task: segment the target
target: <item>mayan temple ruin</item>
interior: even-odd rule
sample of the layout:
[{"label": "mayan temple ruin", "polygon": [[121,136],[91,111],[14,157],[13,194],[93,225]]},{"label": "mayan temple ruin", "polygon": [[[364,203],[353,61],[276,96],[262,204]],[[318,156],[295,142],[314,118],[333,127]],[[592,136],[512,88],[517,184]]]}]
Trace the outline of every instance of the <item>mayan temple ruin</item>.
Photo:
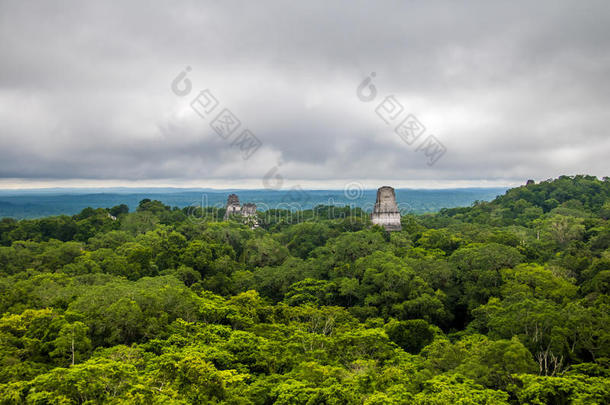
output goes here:
[{"label": "mayan temple ruin", "polygon": [[240,203],[238,196],[235,194],[231,194],[228,196],[224,218],[225,221],[229,219],[232,216],[241,216],[247,224],[248,224],[253,228],[258,227],[257,214],[257,208],[256,204],[252,203],[244,203],[243,206]]},{"label": "mayan temple ruin", "polygon": [[224,215],[224,221],[228,220],[230,216],[235,215],[241,215],[241,208],[238,196],[235,194],[230,194],[227,201],[225,214]]},{"label": "mayan temple ruin", "polygon": [[387,186],[383,186],[378,189],[377,192],[376,202],[371,217],[372,224],[383,226],[387,231],[401,231],[401,218],[396,201],[394,188]]}]

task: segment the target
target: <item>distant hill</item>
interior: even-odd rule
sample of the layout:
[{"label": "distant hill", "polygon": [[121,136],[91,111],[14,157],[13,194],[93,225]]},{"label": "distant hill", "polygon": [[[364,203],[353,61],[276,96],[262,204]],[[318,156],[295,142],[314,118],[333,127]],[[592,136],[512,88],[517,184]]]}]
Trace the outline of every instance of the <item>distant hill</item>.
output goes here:
[{"label": "distant hill", "polygon": [[562,176],[537,183],[533,182],[523,186],[510,189],[505,194],[487,202],[478,202],[472,207],[441,209],[441,215],[472,222],[493,224],[499,226],[518,224],[522,225],[546,213],[584,217],[592,215],[596,216],[607,210],[610,203],[610,177],[605,177],[601,180],[594,176],[582,175]]}]

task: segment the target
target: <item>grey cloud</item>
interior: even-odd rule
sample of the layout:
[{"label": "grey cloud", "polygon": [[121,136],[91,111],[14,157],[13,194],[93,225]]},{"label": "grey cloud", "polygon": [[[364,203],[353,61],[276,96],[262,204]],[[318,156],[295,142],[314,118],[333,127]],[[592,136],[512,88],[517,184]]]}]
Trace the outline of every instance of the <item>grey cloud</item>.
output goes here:
[{"label": "grey cloud", "polygon": [[[280,164],[284,177],[297,180],[376,179],[470,180],[544,178],[575,172],[607,175],[608,138],[610,97],[610,6],[605,2],[558,1],[495,3],[485,1],[463,2],[278,2],[104,2],[100,3],[3,1],[0,5],[0,167],[1,178],[156,180],[164,179],[218,179],[260,179],[272,166]],[[203,88],[208,88],[264,142],[262,148],[248,161],[189,109],[188,102]],[[404,143],[373,112],[378,100],[392,93],[447,146],[447,154],[430,168],[423,155]],[[192,66],[193,94],[181,99],[170,92],[170,81],[187,65]],[[375,103],[365,104],[356,99],[356,88],[363,78],[374,71],[379,95]]]}]

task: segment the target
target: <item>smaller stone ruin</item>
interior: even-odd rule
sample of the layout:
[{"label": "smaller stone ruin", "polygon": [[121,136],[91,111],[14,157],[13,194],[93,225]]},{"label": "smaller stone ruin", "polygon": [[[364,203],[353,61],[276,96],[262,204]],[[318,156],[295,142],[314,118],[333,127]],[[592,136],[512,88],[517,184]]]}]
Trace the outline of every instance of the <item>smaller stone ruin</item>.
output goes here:
[{"label": "smaller stone ruin", "polygon": [[242,206],[242,210],[241,212],[245,223],[249,225],[253,229],[258,227],[257,209],[256,204],[252,203],[246,203]]},{"label": "smaller stone ruin", "polygon": [[382,226],[386,231],[399,231],[402,229],[401,224],[401,216],[396,201],[394,188],[387,186],[378,188],[376,202],[371,216],[371,220],[373,224]]},{"label": "smaller stone ruin", "polygon": [[242,216],[247,217],[256,216],[257,212],[256,213],[257,209],[256,204],[252,203],[244,203],[241,209],[241,212]]}]

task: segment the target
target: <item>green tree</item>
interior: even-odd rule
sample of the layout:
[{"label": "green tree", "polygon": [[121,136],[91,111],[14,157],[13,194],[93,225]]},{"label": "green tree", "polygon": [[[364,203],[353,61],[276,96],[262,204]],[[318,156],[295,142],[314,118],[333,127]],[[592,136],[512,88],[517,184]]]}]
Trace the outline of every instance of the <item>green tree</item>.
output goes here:
[{"label": "green tree", "polygon": [[91,350],[91,342],[88,336],[88,332],[89,328],[82,322],[77,321],[75,322],[65,324],[60,330],[58,336],[53,342],[54,350],[50,352],[51,357],[57,358],[66,361],[73,365],[83,360]]}]

